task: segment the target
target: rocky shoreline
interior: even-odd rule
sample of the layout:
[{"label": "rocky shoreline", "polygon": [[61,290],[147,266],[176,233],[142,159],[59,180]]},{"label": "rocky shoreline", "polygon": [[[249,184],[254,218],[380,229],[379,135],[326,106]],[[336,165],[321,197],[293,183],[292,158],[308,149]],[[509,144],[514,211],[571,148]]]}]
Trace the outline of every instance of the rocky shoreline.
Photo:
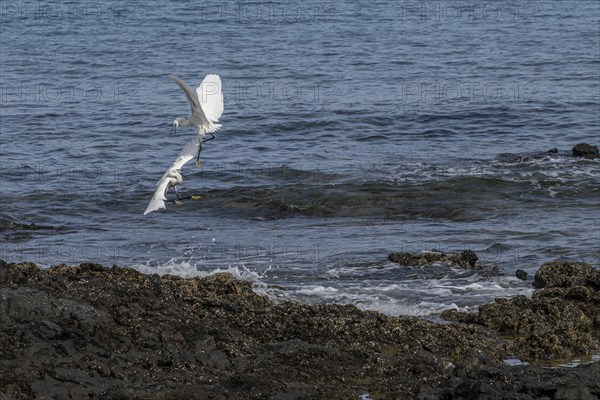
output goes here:
[{"label": "rocky shoreline", "polygon": [[[593,399],[600,397],[600,362],[569,368],[549,368],[535,365],[536,360],[562,359],[600,353],[600,271],[582,263],[557,262],[544,264],[533,279],[536,290],[531,298],[498,299],[472,315],[449,310],[442,315],[451,323],[439,324],[413,317],[391,317],[345,305],[305,305],[291,302],[277,303],[252,291],[251,283],[236,281],[229,273],[189,279],[172,276],[145,275],[131,269],[87,263],[72,267],[62,265],[42,270],[32,263],[7,264],[0,260],[0,399],[357,399],[366,394],[372,399],[500,399],[504,398]],[[453,258],[468,268],[476,268],[476,258],[468,252]],[[515,356],[532,364],[509,367],[503,360]],[[421,262],[395,253],[395,261]]]}]

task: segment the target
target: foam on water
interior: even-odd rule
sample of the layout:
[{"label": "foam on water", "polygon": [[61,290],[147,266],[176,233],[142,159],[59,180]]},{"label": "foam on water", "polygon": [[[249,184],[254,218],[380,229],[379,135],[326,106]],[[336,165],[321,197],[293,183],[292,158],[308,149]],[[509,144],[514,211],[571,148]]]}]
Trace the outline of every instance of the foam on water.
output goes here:
[{"label": "foam on water", "polygon": [[562,189],[568,193],[573,190],[573,185],[577,186],[593,183],[599,179],[599,173],[600,159],[590,160],[572,157],[568,155],[559,155],[531,153],[527,154],[502,154],[491,160],[473,160],[457,161],[456,165],[440,164],[424,162],[406,163],[400,166],[390,165],[379,171],[385,176],[382,181],[397,184],[449,181],[456,178],[468,178],[474,181],[478,179],[497,180],[514,183],[526,183],[537,189],[545,191],[552,197],[560,194]]},{"label": "foam on water", "polygon": [[239,265],[230,266],[226,268],[217,268],[205,270],[191,259],[187,261],[179,261],[172,259],[164,263],[153,263],[152,261],[142,264],[134,264],[129,266],[144,274],[173,275],[179,276],[184,278],[205,277],[214,275],[220,273],[229,273],[236,279],[242,281],[248,281],[252,283],[253,290],[258,294],[267,295],[266,289],[267,285],[261,281],[261,275],[254,271],[249,270],[243,263]]},{"label": "foam on water", "polygon": [[[349,281],[336,281],[329,285],[321,283],[318,277],[306,277],[306,281],[282,284],[279,275],[269,268],[260,272],[246,267],[243,263],[215,268],[208,268],[201,262],[196,262],[192,259],[180,261],[173,259],[163,263],[150,261],[129,266],[145,274],[175,275],[187,278],[210,276],[219,273],[229,273],[239,280],[251,282],[254,291],[258,294],[267,296],[275,301],[297,301],[307,304],[352,304],[363,310],[377,311],[388,315],[435,316],[447,309],[453,309],[463,312],[476,310],[479,305],[487,302],[496,297],[512,297],[518,295],[531,296],[532,290],[530,286],[513,277],[501,276],[485,278],[477,274],[464,276],[468,271],[452,268],[455,274],[437,279],[433,278],[409,279],[393,282],[388,279],[380,280],[367,275],[368,269],[362,271],[363,277],[359,276],[361,269],[345,267],[332,269],[342,275],[350,274],[355,278]],[[384,268],[390,263],[383,263]]]},{"label": "foam on water", "polygon": [[513,277],[499,276],[492,279],[484,278],[478,275],[474,275],[467,278],[417,279],[411,279],[400,282],[382,282],[366,279],[352,283],[348,282],[327,285],[306,283],[282,292],[278,292],[278,298],[292,299],[311,304],[331,303],[344,304],[353,304],[361,309],[381,312],[388,315],[398,315],[429,316],[438,315],[446,309],[454,309],[464,312],[475,310],[479,305],[491,301],[495,298],[507,298],[519,295],[524,295],[530,297],[533,290],[529,285]]},{"label": "foam on water", "polygon": [[472,310],[475,306],[459,306],[455,303],[440,301],[421,301],[416,297],[401,297],[387,296],[381,293],[378,289],[368,290],[360,290],[349,288],[342,288],[324,287],[316,284],[316,286],[300,289],[292,293],[288,293],[286,298],[296,300],[310,304],[321,304],[325,303],[342,304],[352,304],[362,310],[375,311],[392,316],[404,315],[413,316],[429,316],[438,315],[443,311],[447,309],[454,309],[465,312]]}]

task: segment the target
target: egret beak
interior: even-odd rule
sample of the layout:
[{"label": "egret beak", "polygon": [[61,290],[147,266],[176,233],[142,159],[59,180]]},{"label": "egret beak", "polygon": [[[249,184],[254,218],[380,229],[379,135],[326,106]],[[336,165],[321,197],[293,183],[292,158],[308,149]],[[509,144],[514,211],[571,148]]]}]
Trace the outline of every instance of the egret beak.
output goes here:
[{"label": "egret beak", "polygon": [[169,135],[176,135],[177,126],[174,124],[173,124],[170,131]]}]

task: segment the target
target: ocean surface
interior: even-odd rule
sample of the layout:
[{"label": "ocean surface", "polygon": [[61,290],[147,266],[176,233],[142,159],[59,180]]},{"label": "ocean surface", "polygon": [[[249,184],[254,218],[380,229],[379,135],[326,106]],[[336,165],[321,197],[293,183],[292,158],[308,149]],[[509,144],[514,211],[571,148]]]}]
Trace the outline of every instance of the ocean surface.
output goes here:
[{"label": "ocean surface", "polygon": [[[575,159],[569,154],[576,143],[600,144],[600,3],[596,0],[564,1],[425,1],[265,2],[139,1],[44,2],[7,0],[1,3],[0,52],[0,258],[10,262],[30,260],[44,266],[92,261],[136,268],[144,272],[198,277],[223,270],[254,282],[256,290],[279,299],[318,303],[347,303],[393,315],[437,316],[446,307],[467,310],[498,298],[531,293],[530,284],[513,277],[518,268],[532,275],[543,262],[562,258],[600,265],[600,160]],[[221,129],[202,151],[202,167],[186,164],[180,193],[203,197],[142,216],[160,177],[195,131],[191,128],[179,129],[177,136],[168,136],[172,121],[190,111],[183,93],[167,76],[174,72],[194,88],[208,72],[221,75],[226,105]],[[387,261],[388,252],[457,251],[473,249],[488,272],[466,271],[442,264],[418,268],[398,266]]]}]

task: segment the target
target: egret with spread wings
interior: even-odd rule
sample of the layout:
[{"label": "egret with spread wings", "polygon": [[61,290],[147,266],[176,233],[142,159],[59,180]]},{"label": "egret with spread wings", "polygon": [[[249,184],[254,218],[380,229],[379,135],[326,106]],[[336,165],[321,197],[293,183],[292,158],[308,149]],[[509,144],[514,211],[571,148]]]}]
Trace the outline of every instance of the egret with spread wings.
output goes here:
[{"label": "egret with spread wings", "polygon": [[[181,200],[176,187],[181,184],[183,180],[183,176],[181,174],[181,170],[184,165],[195,156],[196,152],[201,146],[201,138],[198,136],[190,140],[184,147],[176,160],[168,169],[157,184],[157,188],[149,204],[144,213],[144,215],[157,210],[166,208],[165,201],[167,201],[166,194],[169,188],[172,187],[177,195],[177,200]],[[192,196],[189,198],[196,198],[196,196]]]},{"label": "egret with spread wings", "polygon": [[[222,126],[218,123],[224,109],[223,98],[220,76],[213,74],[208,74],[194,92],[183,80],[174,75],[169,77],[179,85],[187,97],[191,109],[188,121],[181,117],[176,118],[173,123],[171,131],[175,134],[179,126],[194,126],[200,139],[196,157],[196,165],[199,166],[200,153],[204,142],[214,139],[213,132],[217,131]],[[204,139],[206,133],[210,134],[210,139]]]}]

